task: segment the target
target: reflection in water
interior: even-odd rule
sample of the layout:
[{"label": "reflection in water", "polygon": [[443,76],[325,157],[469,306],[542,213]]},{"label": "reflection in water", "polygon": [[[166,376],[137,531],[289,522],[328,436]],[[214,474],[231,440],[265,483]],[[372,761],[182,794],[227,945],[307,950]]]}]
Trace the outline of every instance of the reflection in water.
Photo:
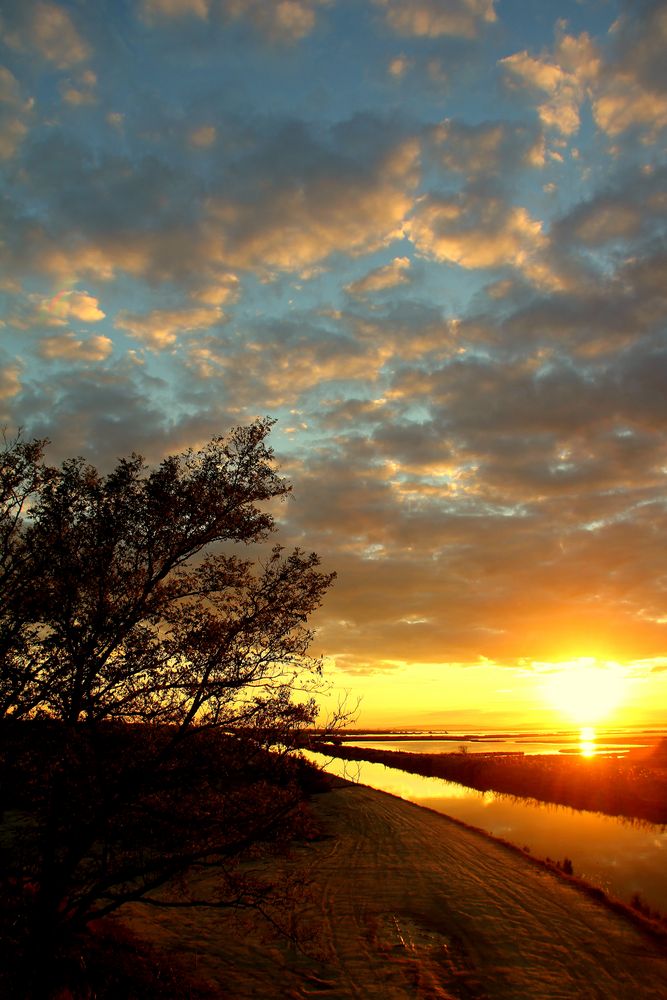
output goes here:
[{"label": "reflection in water", "polygon": [[611,895],[626,902],[636,893],[655,908],[667,914],[667,828],[641,821],[630,821],[507,796],[492,792],[483,793],[442,779],[415,775],[377,763],[346,761],[312,753],[313,759],[331,773],[357,781],[431,808],[528,849],[537,857],[561,860],[567,857],[573,860],[575,874],[601,887]]},{"label": "reflection in water", "polygon": [[583,727],[580,732],[579,751],[582,757],[594,757],[596,752],[595,732],[592,727]]}]

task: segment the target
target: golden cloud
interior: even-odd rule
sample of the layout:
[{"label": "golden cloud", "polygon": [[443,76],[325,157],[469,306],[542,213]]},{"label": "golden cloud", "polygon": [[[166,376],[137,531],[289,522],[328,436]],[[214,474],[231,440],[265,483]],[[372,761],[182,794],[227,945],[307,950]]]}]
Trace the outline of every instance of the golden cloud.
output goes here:
[{"label": "golden cloud", "polygon": [[203,19],[208,17],[210,4],[208,0],[141,0],[139,11],[141,17],[149,23],[160,18],[166,19],[193,16]]},{"label": "golden cloud", "polygon": [[95,89],[97,82],[96,74],[91,70],[86,70],[76,82],[66,81],[61,88],[62,97],[65,102],[75,106],[88,105],[96,103],[96,99]]},{"label": "golden cloud", "polygon": [[[654,139],[658,132],[667,126],[667,94],[643,80],[641,55],[642,45],[633,54],[634,58],[625,64],[603,59],[599,50],[586,32],[574,37],[560,30],[552,56],[531,57],[526,50],[500,60],[508,81],[549,94],[548,100],[538,105],[538,113],[544,126],[567,136],[577,133],[580,122],[580,107],[585,98],[590,100],[594,118],[599,128],[608,135],[614,137],[631,128],[639,127],[648,130],[649,139]],[[644,48],[652,51],[656,43],[655,39],[644,39]],[[657,20],[658,34],[664,34],[664,25]]]},{"label": "golden cloud", "polygon": [[19,48],[33,48],[59,69],[67,69],[90,58],[92,52],[90,47],[79,33],[69,12],[64,8],[49,2],[37,2],[34,7],[25,29],[16,35],[10,35],[7,41]]},{"label": "golden cloud", "polygon": [[57,359],[86,362],[97,362],[102,361],[109,357],[113,348],[112,340],[106,336],[98,335],[85,339],[78,338],[74,333],[68,332],[62,335],[43,338],[40,342],[39,353],[44,359]]},{"label": "golden cloud", "polygon": [[303,271],[324,260],[335,251],[345,252],[354,256],[375,251],[402,236],[405,217],[412,206],[411,190],[416,183],[419,146],[416,140],[406,140],[391,151],[372,174],[355,178],[341,177],[335,174],[304,179],[302,183],[282,187],[266,183],[264,194],[245,201],[217,198],[209,202],[208,241],[216,254],[234,266],[265,272],[270,270]]},{"label": "golden cloud", "polygon": [[160,350],[174,345],[180,334],[209,328],[222,319],[222,310],[213,308],[195,308],[191,309],[156,310],[144,315],[120,312],[114,324],[116,328],[124,330],[153,350]]},{"label": "golden cloud", "polygon": [[592,210],[586,214],[574,228],[573,232],[577,239],[588,246],[599,245],[611,240],[630,237],[638,234],[641,227],[641,213],[636,205],[620,202],[599,204]]},{"label": "golden cloud", "polygon": [[207,379],[212,377],[229,379],[229,390],[237,405],[254,407],[259,397],[264,407],[294,406],[300,395],[331,381],[357,381],[367,383],[377,378],[381,369],[393,352],[389,345],[380,343],[360,346],[351,339],[333,336],[328,339],[313,340],[303,337],[296,337],[284,343],[247,340],[239,351],[230,350],[230,346],[213,339],[193,343],[187,347],[187,364],[198,378]]},{"label": "golden cloud", "polygon": [[218,306],[235,302],[238,298],[240,291],[240,284],[237,276],[230,273],[216,276],[216,280],[210,284],[201,286],[191,293],[191,299],[209,306]]},{"label": "golden cloud", "polygon": [[217,136],[217,131],[214,125],[202,125],[192,130],[188,136],[188,141],[189,145],[195,148],[199,148],[206,149],[211,147],[216,142]]},{"label": "golden cloud", "polygon": [[421,199],[413,216],[405,228],[420,253],[438,260],[455,263],[467,269],[509,266],[517,268],[530,278],[544,280],[546,274],[541,256],[549,244],[540,221],[532,218],[525,207],[507,205],[498,199],[492,198],[483,199],[467,198],[450,199],[427,196]]},{"label": "golden cloud", "polygon": [[21,389],[21,383],[20,379],[21,369],[18,364],[3,364],[0,368],[0,400],[4,400],[9,399],[17,395]]},{"label": "golden cloud", "polygon": [[494,0],[423,0],[373,0],[374,4],[384,10],[387,23],[398,34],[405,36],[435,37],[450,36],[472,38],[477,36],[482,25],[495,22]]},{"label": "golden cloud", "polygon": [[544,142],[542,136],[522,125],[513,125],[503,122],[493,122],[470,126],[461,122],[446,119],[430,130],[429,139],[437,159],[447,169],[465,174],[468,178],[505,171],[514,163],[540,167],[544,165]]},{"label": "golden cloud", "polygon": [[12,251],[15,261],[29,260],[31,270],[53,276],[60,284],[87,277],[108,281],[121,272],[158,281],[175,280],[188,284],[199,302],[230,299],[229,268],[247,268],[268,279],[277,271],[294,271],[310,275],[332,253],[341,251],[355,256],[381,249],[403,235],[403,223],[414,202],[412,192],[418,177],[419,142],[411,139],[398,144],[371,167],[351,165],[350,171],[318,170],[296,182],[273,177],[264,162],[252,167],[258,175],[251,196],[212,197],[205,203],[203,219],[149,229],[134,229],[129,218],[127,227],[114,232],[74,238],[64,243],[38,224],[20,230]]},{"label": "golden cloud", "polygon": [[0,160],[12,158],[28,130],[25,119],[27,114],[33,107],[33,100],[24,101],[21,96],[19,83],[10,70],[0,65]]},{"label": "golden cloud", "polygon": [[12,107],[18,107],[22,104],[20,92],[20,86],[17,80],[8,68],[0,65],[0,102],[8,105]]},{"label": "golden cloud", "polygon": [[10,159],[16,152],[28,130],[27,125],[20,118],[13,116],[5,116],[0,113],[0,160]]},{"label": "golden cloud", "polygon": [[140,15],[147,23],[158,21],[192,16],[206,21],[214,11],[234,20],[247,19],[255,28],[272,41],[281,42],[295,42],[309,34],[315,26],[317,8],[328,4],[331,0],[273,0],[269,3],[264,0],[141,0]]},{"label": "golden cloud", "polygon": [[667,126],[667,95],[647,89],[638,80],[627,74],[619,73],[612,76],[593,100],[593,112],[596,123],[607,134],[614,137],[630,128],[641,126],[648,128],[650,136],[655,137],[659,131]]},{"label": "golden cloud", "polygon": [[62,322],[74,319],[84,322],[97,322],[105,318],[105,313],[100,309],[98,300],[86,292],[68,291],[56,295],[45,304],[45,308],[53,319]]},{"label": "golden cloud", "polygon": [[501,64],[508,78],[526,87],[538,89],[550,95],[548,100],[538,105],[538,113],[541,121],[545,128],[554,129],[564,135],[571,135],[578,131],[580,123],[579,108],[583,98],[582,86],[576,75],[566,71],[556,64],[532,57],[525,51],[507,57],[501,60]]},{"label": "golden cloud", "polygon": [[380,291],[409,282],[409,276],[408,272],[411,266],[411,260],[406,257],[396,257],[387,265],[375,269],[360,279],[348,285],[345,290],[350,294],[356,297],[362,297],[371,292]]},{"label": "golden cloud", "polygon": [[401,79],[410,68],[411,62],[406,56],[401,55],[392,59],[389,64],[388,69],[389,75],[397,79]]}]

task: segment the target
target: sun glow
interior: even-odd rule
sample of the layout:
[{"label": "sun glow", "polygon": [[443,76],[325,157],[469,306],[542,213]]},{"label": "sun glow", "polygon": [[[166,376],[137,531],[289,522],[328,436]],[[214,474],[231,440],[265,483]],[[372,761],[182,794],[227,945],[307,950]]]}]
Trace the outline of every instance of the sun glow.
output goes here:
[{"label": "sun glow", "polygon": [[581,728],[579,739],[579,751],[581,756],[586,757],[591,757],[595,756],[596,750],[596,737],[595,730],[589,726]]},{"label": "sun glow", "polygon": [[609,717],[620,707],[627,695],[628,679],[622,667],[616,663],[599,663],[591,658],[583,658],[560,664],[543,682],[543,697],[560,713],[582,728],[582,743],[592,741],[584,738],[584,731],[592,732],[591,726]]}]

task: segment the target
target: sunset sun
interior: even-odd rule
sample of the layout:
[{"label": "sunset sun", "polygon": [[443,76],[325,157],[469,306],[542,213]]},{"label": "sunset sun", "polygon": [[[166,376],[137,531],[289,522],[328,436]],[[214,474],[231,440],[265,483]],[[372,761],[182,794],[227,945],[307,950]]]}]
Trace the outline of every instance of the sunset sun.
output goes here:
[{"label": "sunset sun", "polygon": [[595,723],[606,722],[622,705],[627,695],[628,679],[621,666],[615,663],[600,664],[588,657],[559,664],[557,669],[546,677],[543,686],[543,694],[546,701],[569,721],[581,726],[590,726]]}]

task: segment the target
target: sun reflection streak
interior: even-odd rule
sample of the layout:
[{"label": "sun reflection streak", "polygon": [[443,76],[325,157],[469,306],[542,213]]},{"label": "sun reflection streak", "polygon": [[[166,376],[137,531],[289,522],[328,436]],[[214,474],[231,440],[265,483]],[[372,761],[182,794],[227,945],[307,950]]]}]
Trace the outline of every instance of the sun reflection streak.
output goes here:
[{"label": "sun reflection streak", "polygon": [[583,727],[580,731],[580,742],[579,744],[581,757],[594,757],[596,753],[596,735],[594,729],[591,727]]}]

